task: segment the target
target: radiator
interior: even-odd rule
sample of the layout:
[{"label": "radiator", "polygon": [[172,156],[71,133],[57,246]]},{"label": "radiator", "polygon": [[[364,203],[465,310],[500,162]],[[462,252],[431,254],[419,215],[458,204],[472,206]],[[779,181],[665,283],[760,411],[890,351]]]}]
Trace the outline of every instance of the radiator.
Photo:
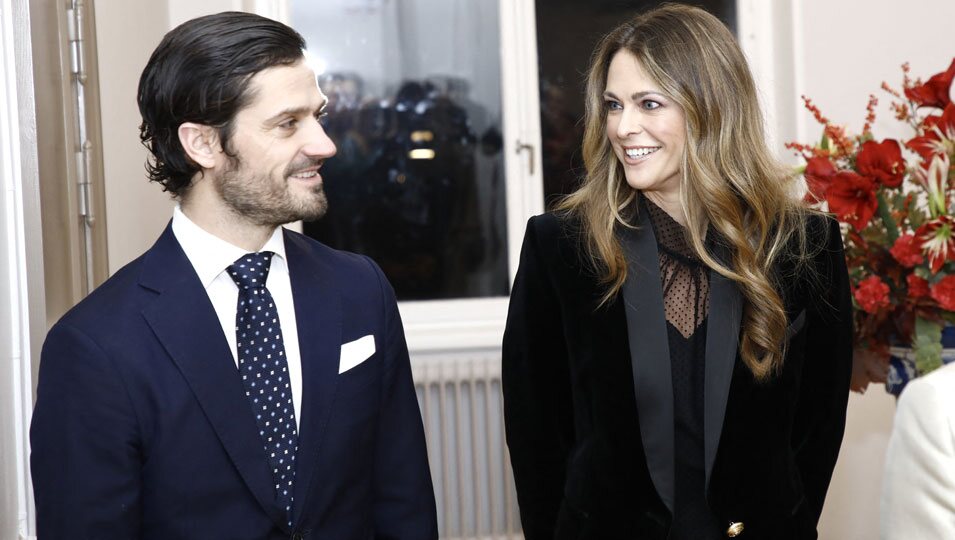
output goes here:
[{"label": "radiator", "polygon": [[522,540],[516,496],[504,435],[500,358],[499,350],[481,353],[453,353],[437,355],[415,356],[412,363],[414,381],[425,428],[431,471],[435,489],[440,537],[447,540]]}]

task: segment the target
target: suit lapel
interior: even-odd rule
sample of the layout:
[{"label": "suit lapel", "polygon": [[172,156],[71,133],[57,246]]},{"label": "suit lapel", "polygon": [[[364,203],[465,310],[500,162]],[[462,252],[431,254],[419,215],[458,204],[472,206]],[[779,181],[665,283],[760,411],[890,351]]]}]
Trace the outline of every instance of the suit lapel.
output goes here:
[{"label": "suit lapel", "polygon": [[268,515],[280,526],[285,527],[285,520],[276,504],[272,475],[248,400],[219,321],[206,293],[193,268],[175,238],[170,225],[145,257],[139,284],[158,293],[154,302],[142,311],[145,319],[186,380],[226,451],[245,483]]},{"label": "suit lapel", "polygon": [[[708,487],[720,440],[731,382],[738,349],[738,340],[742,311],[742,299],[739,289],[734,282],[711,270],[710,275],[710,302],[705,349],[704,432],[704,447],[706,487]],[[716,254],[723,261],[727,261],[725,250]]]},{"label": "suit lapel", "polygon": [[298,521],[310,492],[309,488],[315,469],[331,411],[337,385],[342,329],[342,315],[341,296],[331,277],[331,270],[302,239],[285,231],[285,242],[298,331],[302,373],[302,400],[298,450],[296,459],[295,500],[294,520]]},{"label": "suit lapel", "polygon": [[674,415],[671,368],[657,246],[647,211],[641,200],[637,230],[625,229],[620,236],[628,263],[628,273],[623,288],[633,379],[641,436],[651,477],[660,497],[671,512],[674,508]]}]

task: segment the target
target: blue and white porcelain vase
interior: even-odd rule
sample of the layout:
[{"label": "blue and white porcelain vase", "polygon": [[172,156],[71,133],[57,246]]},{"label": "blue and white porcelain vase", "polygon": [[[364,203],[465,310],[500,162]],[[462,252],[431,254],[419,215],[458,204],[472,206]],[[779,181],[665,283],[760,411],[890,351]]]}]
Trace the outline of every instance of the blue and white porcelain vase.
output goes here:
[{"label": "blue and white porcelain vase", "polygon": [[[907,383],[920,375],[916,369],[915,354],[911,347],[902,347],[894,346],[890,348],[889,370],[885,384],[887,392],[897,397],[899,396]],[[943,365],[955,361],[955,326],[947,325],[942,330],[942,359]]]}]

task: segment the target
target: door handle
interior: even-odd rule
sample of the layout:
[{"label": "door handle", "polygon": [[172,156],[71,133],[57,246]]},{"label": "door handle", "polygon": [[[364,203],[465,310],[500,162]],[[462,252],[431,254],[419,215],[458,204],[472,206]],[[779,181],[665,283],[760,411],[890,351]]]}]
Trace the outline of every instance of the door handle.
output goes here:
[{"label": "door handle", "polygon": [[523,151],[527,151],[528,155],[528,164],[529,174],[533,175],[535,171],[535,160],[534,162],[535,149],[534,145],[525,143],[517,139],[516,144],[516,153],[519,154]]}]

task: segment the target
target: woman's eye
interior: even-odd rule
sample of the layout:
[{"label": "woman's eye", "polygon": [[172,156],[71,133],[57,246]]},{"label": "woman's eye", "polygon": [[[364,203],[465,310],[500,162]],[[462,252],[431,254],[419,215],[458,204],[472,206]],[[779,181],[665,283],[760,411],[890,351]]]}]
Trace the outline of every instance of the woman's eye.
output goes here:
[{"label": "woman's eye", "polygon": [[611,111],[623,109],[619,102],[610,100],[607,101],[605,101],[605,105],[607,109]]},{"label": "woman's eye", "polygon": [[642,108],[646,110],[653,110],[658,108],[662,106],[659,102],[652,100],[644,100],[641,104]]}]

